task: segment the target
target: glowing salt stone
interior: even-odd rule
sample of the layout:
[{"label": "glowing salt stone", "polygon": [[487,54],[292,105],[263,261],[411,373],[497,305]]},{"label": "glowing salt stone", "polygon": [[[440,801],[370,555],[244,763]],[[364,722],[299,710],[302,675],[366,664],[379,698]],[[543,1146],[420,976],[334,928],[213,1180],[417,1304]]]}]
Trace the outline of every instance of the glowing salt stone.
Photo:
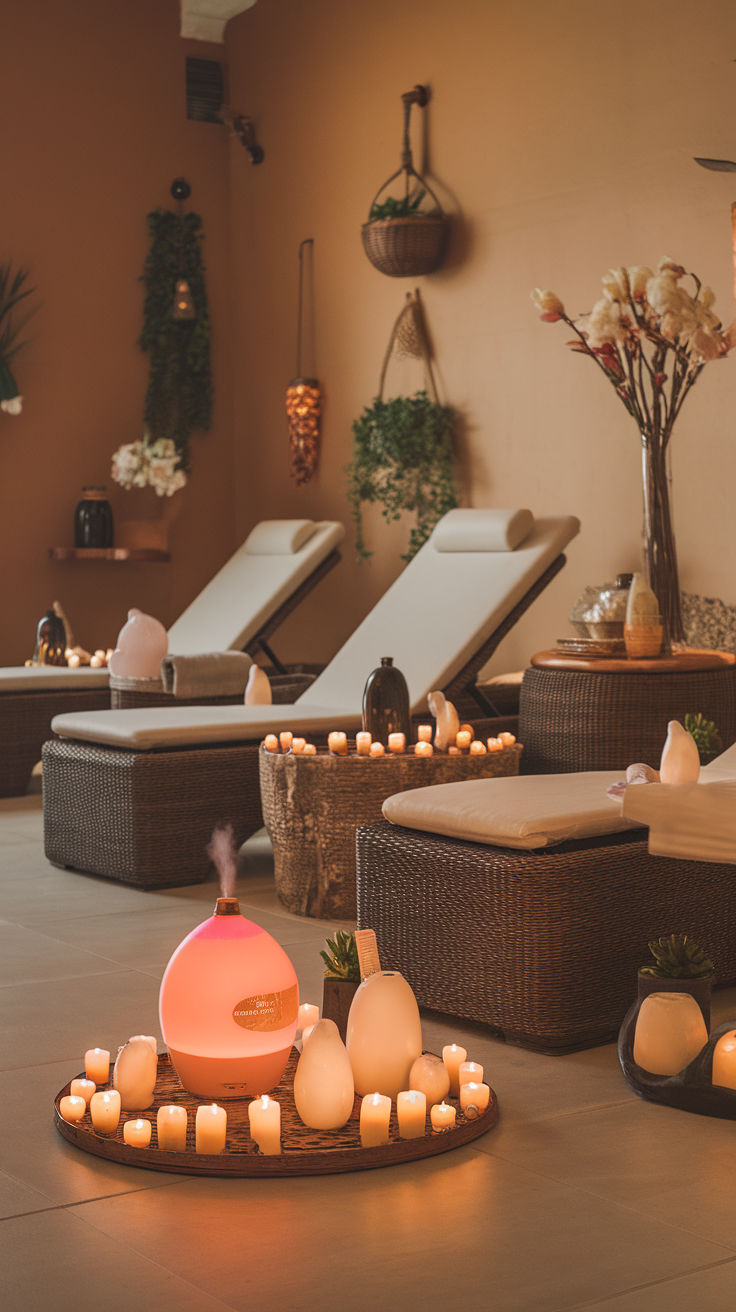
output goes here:
[{"label": "glowing salt stone", "polygon": [[152,1104],[153,1100],[158,1066],[157,1057],[147,1037],[140,1036],[130,1040],[120,1051],[115,1063],[113,1077],[113,1088],[120,1093],[122,1111],[144,1110]]},{"label": "glowing salt stone", "polygon": [[244,705],[272,705],[272,692],[270,682],[265,671],[254,663],[250,669],[244,696]]},{"label": "glowing salt stone", "polygon": [[128,620],[119,633],[116,648],[109,659],[109,668],[112,675],[159,678],[161,661],[168,653],[168,636],[164,627],[158,620],[133,607],[128,613]]},{"label": "glowing salt stone", "polygon": [[368,976],[357,989],[348,1015],[346,1045],[352,1068],[356,1092],[362,1095],[377,1092],[395,1101],[399,1092],[410,1088],[409,1075],[413,1064],[422,1051],[421,1023],[417,1003],[410,985],[398,972],[381,971]]},{"label": "glowing salt stone", "polygon": [[446,751],[450,745],[455,744],[455,739],[460,727],[459,717],[453,704],[447,701],[442,692],[434,691],[428,695],[428,706],[431,714],[436,718],[436,728],[434,746],[440,751]]},{"label": "glowing salt stone", "polygon": [[354,1083],[351,1063],[336,1024],[328,1019],[323,1019],[314,1026],[299,1061],[294,1079],[294,1095],[297,1112],[306,1126],[316,1129],[336,1129],[345,1125],[352,1113],[354,1101]]},{"label": "glowing salt stone", "polygon": [[299,998],[297,978],[291,962],[281,946],[263,929],[241,916],[237,898],[218,898],[214,915],[193,930],[176,949],[167,966],[160,989],[159,1010],[162,1032],[181,1083],[192,1093],[209,1098],[259,1095],[280,1083],[296,1033]]},{"label": "glowing salt stone", "polygon": [[700,760],[697,745],[691,734],[675,719],[668,723],[668,735],[661,757],[659,774],[661,783],[668,784],[690,783],[698,781],[700,770]]},{"label": "glowing salt stone", "polygon": [[450,1077],[444,1061],[434,1054],[425,1053],[414,1061],[409,1074],[409,1084],[411,1089],[422,1092],[426,1096],[427,1109],[444,1101],[450,1091]]},{"label": "glowing salt stone", "polygon": [[731,1030],[722,1036],[717,1042],[713,1053],[712,1070],[712,1084],[736,1090],[736,1030]]},{"label": "glowing salt stone", "polygon": [[636,1064],[650,1073],[670,1076],[678,1073],[691,1063],[706,1044],[708,1036],[702,1012],[694,998],[689,993],[661,992],[648,994],[642,1001],[636,1024],[633,1049],[633,1057]]}]

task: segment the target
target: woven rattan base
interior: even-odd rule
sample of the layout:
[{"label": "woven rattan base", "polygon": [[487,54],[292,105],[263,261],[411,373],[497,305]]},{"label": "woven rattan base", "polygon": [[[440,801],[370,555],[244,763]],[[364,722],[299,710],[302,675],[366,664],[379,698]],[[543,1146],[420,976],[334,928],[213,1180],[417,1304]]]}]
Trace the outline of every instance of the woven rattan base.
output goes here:
[{"label": "woven rattan base", "polygon": [[541,1052],[562,1053],[613,1041],[637,992],[637,969],[645,959],[649,939],[684,930],[709,951],[720,985],[736,980],[736,866],[649,856],[646,841],[635,831],[533,851],[509,850],[432,835],[380,822],[360,827],[357,834],[358,924],[376,930],[383,968],[402,970],[422,1006],[485,1023],[509,1041]]},{"label": "woven rattan base", "polygon": [[684,720],[686,714],[699,712],[716,724],[725,749],[736,740],[736,665],[713,670],[652,674],[628,674],[562,671],[531,668],[525,671],[520,695],[519,736],[525,747],[521,773],[538,774],[621,769],[639,761],[658,766],[670,719]]},{"label": "woven rattan base", "polygon": [[33,768],[41,759],[43,745],[51,735],[50,722],[57,715],[69,712],[110,709],[110,694],[108,688],[104,686],[90,689],[29,691],[0,693],[0,797],[23,795],[27,789]]},{"label": "woven rattan base", "polygon": [[212,871],[206,851],[215,824],[232,822],[235,840],[240,845],[262,826],[258,778],[258,746],[254,743],[170,751],[136,752],[71,740],[53,739],[43,747],[44,827],[46,857],[55,864],[116,879],[143,888],[173,887],[205,881]]},{"label": "woven rattan base", "polygon": [[[169,707],[183,707],[205,705],[228,705],[243,704],[244,693],[219,696],[201,696],[190,698],[179,698],[165,691],[161,685],[149,690],[140,690],[134,686],[134,680],[119,680],[117,685],[113,675],[110,688],[110,704],[113,709],[121,709]],[[296,701],[315,679],[316,675],[309,673],[288,673],[271,675],[272,704],[290,704]]]},{"label": "woven rattan base", "polygon": [[[195,1153],[195,1115],[201,1100],[183,1090],[167,1054],[159,1055],[159,1071],[153,1105],[141,1113],[123,1113],[116,1133],[108,1136],[95,1133],[88,1110],[77,1124],[67,1123],[59,1114],[59,1101],[70,1092],[70,1083],[55,1098],[55,1125],[62,1135],[80,1149],[120,1163],[153,1170],[194,1175],[244,1177],[283,1177],[342,1173],[400,1164],[447,1152],[472,1141],[495,1126],[499,1105],[492,1089],[488,1108],[474,1120],[466,1119],[456,1098],[447,1097],[446,1102],[456,1108],[457,1120],[454,1129],[435,1133],[428,1124],[426,1136],[405,1140],[399,1138],[395,1103],[392,1107],[388,1145],[362,1149],[359,1129],[360,1099],[356,1097],[353,1113],[344,1128],[329,1131],[308,1129],[297,1115],[292,1086],[300,1053],[294,1047],[280,1085],[270,1094],[281,1106],[282,1154],[263,1156],[248,1133],[248,1106],[252,1099],[229,1099],[224,1101],[228,1119],[225,1151],[219,1156]],[[156,1117],[159,1106],[170,1104],[184,1106],[188,1112],[187,1152],[168,1152],[157,1149]],[[123,1142],[123,1121],[140,1116],[152,1122],[151,1148],[132,1148]]]}]

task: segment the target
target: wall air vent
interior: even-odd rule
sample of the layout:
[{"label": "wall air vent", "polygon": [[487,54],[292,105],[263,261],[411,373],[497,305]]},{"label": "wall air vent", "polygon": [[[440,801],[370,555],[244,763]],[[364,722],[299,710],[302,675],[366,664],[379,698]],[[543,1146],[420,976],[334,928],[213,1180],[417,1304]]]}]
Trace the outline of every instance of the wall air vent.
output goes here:
[{"label": "wall air vent", "polygon": [[220,62],[186,57],[186,85],[187,119],[222,124],[221,108],[225,100],[224,71],[223,66]]}]

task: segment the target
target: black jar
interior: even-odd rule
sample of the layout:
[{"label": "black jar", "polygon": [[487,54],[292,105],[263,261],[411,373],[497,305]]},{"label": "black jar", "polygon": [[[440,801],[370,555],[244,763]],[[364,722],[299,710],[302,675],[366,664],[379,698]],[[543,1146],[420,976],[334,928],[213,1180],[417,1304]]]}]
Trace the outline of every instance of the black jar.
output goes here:
[{"label": "black jar", "polygon": [[387,748],[389,733],[404,732],[408,744],[410,740],[411,723],[409,695],[406,681],[402,673],[394,667],[392,657],[381,658],[381,666],[373,670],[366,683],[363,696],[363,730],[369,732],[373,741],[379,741]]},{"label": "black jar", "polygon": [[75,537],[74,544],[76,548],[112,548],[114,538],[112,509],[105,496],[106,487],[83,487],[83,498],[77,506],[75,516]]}]

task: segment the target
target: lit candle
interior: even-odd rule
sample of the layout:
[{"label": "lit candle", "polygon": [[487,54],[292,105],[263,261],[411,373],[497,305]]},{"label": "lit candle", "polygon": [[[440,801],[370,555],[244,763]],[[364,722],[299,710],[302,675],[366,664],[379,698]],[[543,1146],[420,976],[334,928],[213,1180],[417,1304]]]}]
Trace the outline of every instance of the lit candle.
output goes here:
[{"label": "lit candle", "polygon": [[448,755],[461,755],[462,753],[460,748],[454,745],[450,745],[448,748]]},{"label": "lit candle", "polygon": [[499,738],[489,737],[487,740],[487,748],[488,752],[497,752],[503,750],[503,744]]},{"label": "lit candle", "polygon": [[426,1097],[424,1093],[416,1090],[411,1090],[399,1093],[397,1099],[397,1110],[399,1131],[400,1137],[405,1139],[423,1137],[426,1131]]},{"label": "lit candle", "polygon": [[313,1027],[319,1020],[319,1007],[314,1004],[303,1003],[299,1007],[298,1011],[297,1028],[303,1030],[309,1027]]},{"label": "lit candle", "polygon": [[469,733],[471,740],[474,738],[474,728],[471,724],[467,723],[461,723],[459,730],[461,732],[465,732]]},{"label": "lit candle", "polygon": [[719,1086],[736,1089],[736,1030],[731,1030],[721,1037],[716,1044],[713,1055],[712,1070],[712,1083]]},{"label": "lit candle", "polygon": [[317,755],[317,750],[315,745],[310,743],[306,743],[301,754],[306,756],[309,755]]},{"label": "lit candle", "polygon": [[414,755],[422,757],[429,757],[433,755],[433,747],[431,743],[419,740],[414,747]]},{"label": "lit candle", "polygon": [[431,743],[432,739],[433,730],[431,725],[419,725],[417,728],[417,737],[420,742]]},{"label": "lit candle", "polygon": [[404,753],[406,744],[406,738],[405,734],[396,732],[388,734],[388,745],[389,751],[393,754],[400,754]]},{"label": "lit candle", "polygon": [[78,654],[72,652],[67,659],[67,663],[70,668],[76,668],[80,666],[80,658]]},{"label": "lit candle", "polygon": [[282,752],[286,753],[291,749],[293,741],[293,734],[289,731],[282,731],[279,735],[279,740]]},{"label": "lit candle", "polygon": [[280,1104],[265,1094],[250,1103],[248,1109],[251,1136],[258,1145],[261,1152],[265,1155],[277,1155],[281,1153],[280,1125]]},{"label": "lit candle", "polygon": [[380,757],[385,754],[385,750],[383,744],[377,741],[371,743],[370,750],[370,757]]},{"label": "lit candle", "polygon": [[472,737],[470,733],[461,729],[456,735],[455,744],[458,749],[463,750],[469,749]]},{"label": "lit candle", "polygon": [[377,1093],[364,1095],[361,1103],[360,1124],[361,1144],[363,1148],[378,1146],[389,1142],[389,1125],[391,1109],[391,1101],[390,1097]]},{"label": "lit candle", "polygon": [[356,733],[356,747],[358,755],[369,755],[372,741],[370,732],[364,731]]},{"label": "lit candle", "polygon": [[85,1053],[85,1071],[87,1079],[93,1081],[97,1085],[108,1083],[110,1076],[110,1054],[108,1050],[104,1050],[97,1047]]},{"label": "lit candle", "polygon": [[168,1105],[159,1108],[157,1115],[157,1138],[159,1151],[185,1151],[188,1116],[185,1108],[177,1105]]},{"label": "lit candle", "polygon": [[443,1047],[442,1055],[450,1080],[450,1093],[456,1097],[459,1093],[459,1072],[460,1064],[466,1061],[467,1051],[454,1043]]},{"label": "lit candle", "polygon": [[459,1073],[458,1077],[460,1091],[463,1084],[467,1082],[472,1081],[479,1084],[483,1082],[483,1077],[484,1071],[482,1065],[473,1062],[464,1061],[459,1066]]},{"label": "lit candle", "polygon": [[434,1131],[442,1131],[450,1129],[455,1126],[456,1118],[456,1113],[455,1108],[443,1102],[432,1107],[430,1114],[432,1127]]},{"label": "lit candle", "polygon": [[347,738],[344,732],[334,731],[328,734],[328,745],[330,752],[336,755],[346,755],[348,750],[347,745]]},{"label": "lit candle", "polygon": [[98,1133],[110,1134],[116,1131],[120,1119],[121,1103],[120,1094],[114,1090],[104,1092],[95,1092],[90,1102],[90,1112],[94,1129]]},{"label": "lit candle", "polygon": [[516,741],[516,736],[508,732],[504,731],[499,734],[498,738],[504,748],[513,745]]},{"label": "lit candle", "polygon": [[152,1128],[150,1120],[140,1118],[139,1119],[125,1121],[123,1127],[123,1134],[125,1145],[144,1148],[150,1146]]},{"label": "lit candle", "polygon": [[461,1108],[467,1119],[474,1119],[483,1112],[488,1105],[490,1097],[490,1088],[487,1084],[469,1081],[462,1084],[460,1088],[460,1098]]},{"label": "lit candle", "polygon": [[78,1096],[70,1095],[64,1097],[60,1100],[59,1109],[60,1115],[68,1122],[73,1124],[81,1120],[86,1111],[87,1105],[84,1097]]},{"label": "lit candle", "polygon": [[90,668],[102,668],[104,662],[102,657],[95,653],[90,660]]},{"label": "lit candle", "polygon": [[694,998],[688,993],[661,992],[648,994],[642,1001],[636,1023],[633,1050],[634,1063],[653,1074],[674,1075],[689,1065],[706,1044],[708,1037],[702,1013]]},{"label": "lit candle", "polygon": [[302,1051],[305,1045],[312,1033],[315,1028],[315,1024],[313,1024],[303,1029],[301,1038],[302,1044]]},{"label": "lit candle", "polygon": [[470,754],[486,754],[487,749],[484,743],[479,740],[473,740],[470,744]]},{"label": "lit candle", "polygon": [[195,1124],[195,1147],[197,1153],[215,1155],[220,1154],[225,1147],[227,1122],[227,1115],[225,1109],[214,1103],[210,1105],[202,1105],[197,1108]]},{"label": "lit candle", "polygon": [[294,737],[292,741],[292,745],[291,749],[293,754],[303,754],[306,744],[306,740],[303,738],[298,738]]},{"label": "lit candle", "polygon": [[86,1105],[89,1105],[91,1098],[96,1090],[96,1084],[91,1080],[78,1078],[71,1081],[71,1087],[70,1092],[72,1096],[81,1096],[85,1101]]},{"label": "lit candle", "polygon": [[264,740],[264,746],[266,751],[274,753],[278,753],[279,749],[279,741],[275,734],[267,734]]}]

